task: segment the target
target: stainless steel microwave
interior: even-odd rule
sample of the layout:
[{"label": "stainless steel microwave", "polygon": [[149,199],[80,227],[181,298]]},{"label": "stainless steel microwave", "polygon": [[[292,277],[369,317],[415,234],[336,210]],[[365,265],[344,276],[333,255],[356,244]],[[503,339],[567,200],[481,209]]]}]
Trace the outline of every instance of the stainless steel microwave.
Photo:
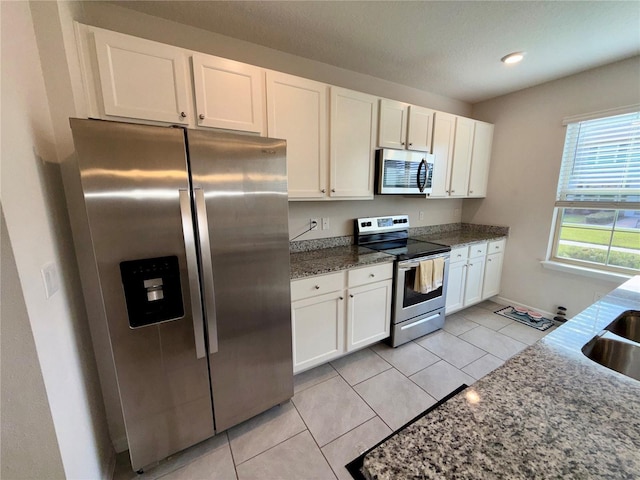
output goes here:
[{"label": "stainless steel microwave", "polygon": [[377,153],[377,185],[376,190],[378,194],[430,194],[432,190],[434,155],[429,153],[387,149],[379,149]]}]

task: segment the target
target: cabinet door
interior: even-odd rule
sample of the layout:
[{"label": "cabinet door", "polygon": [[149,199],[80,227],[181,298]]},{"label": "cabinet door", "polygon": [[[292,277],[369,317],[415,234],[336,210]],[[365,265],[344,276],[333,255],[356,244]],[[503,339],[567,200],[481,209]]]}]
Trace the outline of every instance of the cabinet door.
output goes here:
[{"label": "cabinet door", "polygon": [[499,294],[500,290],[503,259],[503,253],[496,253],[487,256],[487,262],[485,266],[484,281],[482,295],[482,300],[493,296]]},{"label": "cabinet door", "polygon": [[182,49],[117,33],[100,30],[95,30],[94,35],[103,107],[105,115],[183,124],[188,124],[192,113],[189,104],[187,58]]},{"label": "cabinet door", "polygon": [[347,351],[351,351],[371,344],[388,337],[390,333],[390,321],[392,290],[392,280],[383,281],[348,289],[347,326]]},{"label": "cabinet door", "polygon": [[330,196],[337,198],[356,198],[373,199],[373,192],[374,158],[375,146],[376,123],[378,116],[378,98],[361,93],[335,87],[331,87],[331,107],[330,136],[331,153],[330,158]]},{"label": "cabinet door", "polygon": [[202,126],[259,133],[263,133],[263,120],[264,88],[263,73],[261,69],[257,67],[210,55],[194,54],[192,60],[198,126]]},{"label": "cabinet door", "polygon": [[292,303],[293,366],[295,373],[326,362],[343,354],[345,350],[344,343],[344,300],[340,291],[297,301]]},{"label": "cabinet door", "polygon": [[450,114],[442,112],[435,112],[434,117],[433,144],[434,164],[432,182],[432,190],[431,197],[446,197],[449,193],[450,173],[452,162],[456,117]]},{"label": "cabinet door", "polygon": [[318,199],[326,196],[328,159],[327,109],[327,85],[309,80],[275,72],[267,71],[267,102],[268,136],[287,140],[288,193],[290,199]]},{"label": "cabinet door", "polygon": [[468,196],[473,197],[486,197],[489,168],[491,154],[494,126],[491,124],[476,121],[474,131],[473,146],[469,184]]},{"label": "cabinet door", "polygon": [[485,257],[479,257],[477,258],[469,259],[467,264],[466,281],[464,292],[464,306],[468,306],[480,302],[482,299],[482,293],[485,262]]},{"label": "cabinet door", "polygon": [[453,197],[463,197],[467,196],[472,149],[473,145],[474,121],[470,119],[462,117],[457,117],[456,121],[454,145],[449,195]]},{"label": "cabinet door", "polygon": [[433,121],[435,111],[430,109],[411,105],[409,106],[407,144],[407,149],[426,152],[431,152],[432,144]]},{"label": "cabinet door", "polygon": [[456,262],[450,264],[449,268],[446,297],[446,306],[445,313],[448,314],[459,309],[463,308],[464,293],[464,289],[466,278],[467,266],[466,262]]},{"label": "cabinet door", "polygon": [[378,146],[387,148],[404,149],[405,145],[407,122],[408,108],[407,104],[391,100],[381,99],[380,104],[379,130],[378,133]]}]

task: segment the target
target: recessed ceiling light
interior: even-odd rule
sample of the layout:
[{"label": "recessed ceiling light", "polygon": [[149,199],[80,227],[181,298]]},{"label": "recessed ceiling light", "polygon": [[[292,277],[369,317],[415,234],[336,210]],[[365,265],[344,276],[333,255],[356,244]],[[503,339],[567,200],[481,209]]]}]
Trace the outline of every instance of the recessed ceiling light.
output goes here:
[{"label": "recessed ceiling light", "polygon": [[513,52],[501,58],[501,61],[506,64],[514,64],[519,62],[523,60],[525,52]]}]

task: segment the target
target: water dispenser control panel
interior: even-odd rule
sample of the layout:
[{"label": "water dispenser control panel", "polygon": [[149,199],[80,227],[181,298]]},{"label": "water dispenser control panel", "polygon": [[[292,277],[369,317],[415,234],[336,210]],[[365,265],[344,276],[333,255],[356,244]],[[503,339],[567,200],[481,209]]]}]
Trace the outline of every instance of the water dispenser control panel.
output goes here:
[{"label": "water dispenser control panel", "polygon": [[154,258],[126,261],[120,263],[120,269],[130,327],[136,328],[184,317],[184,310],[180,279],[179,264],[176,256]]}]

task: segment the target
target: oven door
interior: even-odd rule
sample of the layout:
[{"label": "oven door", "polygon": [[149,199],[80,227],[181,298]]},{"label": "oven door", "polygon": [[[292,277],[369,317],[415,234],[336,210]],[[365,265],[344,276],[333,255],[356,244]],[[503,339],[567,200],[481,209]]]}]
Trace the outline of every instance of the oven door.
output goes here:
[{"label": "oven door", "polygon": [[[441,308],[445,306],[449,263],[449,253],[447,253],[407,260],[398,262],[396,268],[395,291],[394,298],[395,304],[394,308],[393,323],[399,323],[431,311]],[[443,282],[442,286],[433,291],[425,294],[413,290],[417,270],[420,262],[429,259],[433,259],[438,257],[444,257],[444,263]]]}]

